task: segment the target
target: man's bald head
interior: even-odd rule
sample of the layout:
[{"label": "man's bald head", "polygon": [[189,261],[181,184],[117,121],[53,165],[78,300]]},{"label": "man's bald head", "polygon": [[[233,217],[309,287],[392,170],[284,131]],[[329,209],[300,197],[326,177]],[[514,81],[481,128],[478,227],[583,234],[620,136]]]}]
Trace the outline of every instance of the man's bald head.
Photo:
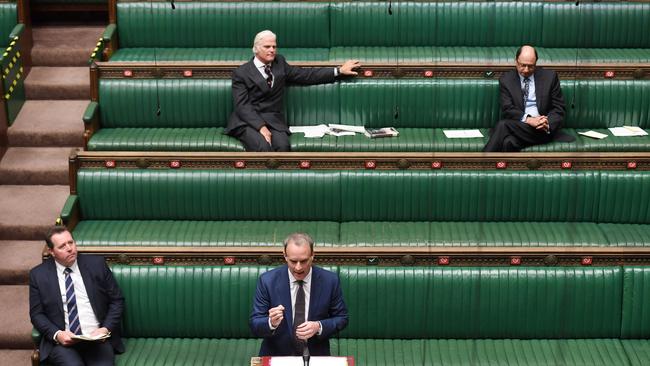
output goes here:
[{"label": "man's bald head", "polygon": [[516,64],[518,73],[524,77],[530,77],[534,73],[538,57],[537,52],[534,47],[529,45],[525,45],[520,47],[517,51],[516,56]]}]

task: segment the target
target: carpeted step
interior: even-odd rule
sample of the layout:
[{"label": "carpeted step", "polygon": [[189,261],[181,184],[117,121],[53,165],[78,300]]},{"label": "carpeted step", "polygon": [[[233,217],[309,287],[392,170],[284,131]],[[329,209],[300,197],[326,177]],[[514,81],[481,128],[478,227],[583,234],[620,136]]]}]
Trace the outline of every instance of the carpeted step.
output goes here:
[{"label": "carpeted step", "polygon": [[21,349],[26,349],[32,347],[31,334],[32,327],[29,316],[29,302],[28,298],[29,286],[25,285],[4,285],[0,287],[0,305],[3,315],[0,319],[0,348]]},{"label": "carpeted step", "polygon": [[[29,271],[35,266],[42,262],[42,252],[45,246],[44,240],[38,241],[0,241],[0,285],[27,285],[29,281]],[[0,361],[0,365],[4,364]]]},{"label": "carpeted step", "polygon": [[20,146],[27,147],[31,146],[48,147],[62,146],[75,147],[83,147],[83,135],[84,127],[82,119],[85,109],[88,105],[89,100],[27,100],[23,106],[15,121],[8,129],[8,138],[9,146]]},{"label": "carpeted step", "polygon": [[42,240],[47,229],[54,224],[69,194],[69,186],[34,186],[0,185],[0,222],[0,240]]},{"label": "carpeted step", "polygon": [[33,29],[33,35],[32,62],[34,66],[88,66],[88,60],[100,37],[103,32],[105,27],[101,26],[35,26]]},{"label": "carpeted step", "polygon": [[25,80],[25,93],[27,99],[50,100],[59,100],[66,99],[71,100],[90,99],[90,90],[89,67],[47,67],[41,66],[32,68],[30,73]]},{"label": "carpeted step", "polygon": [[33,351],[32,349],[0,349],[0,365],[23,366],[31,366],[31,358]]},{"label": "carpeted step", "polygon": [[68,158],[73,148],[65,147],[56,148],[54,147],[45,148],[33,147],[12,147],[8,149],[0,163],[0,184],[27,185],[63,185],[68,184]]}]

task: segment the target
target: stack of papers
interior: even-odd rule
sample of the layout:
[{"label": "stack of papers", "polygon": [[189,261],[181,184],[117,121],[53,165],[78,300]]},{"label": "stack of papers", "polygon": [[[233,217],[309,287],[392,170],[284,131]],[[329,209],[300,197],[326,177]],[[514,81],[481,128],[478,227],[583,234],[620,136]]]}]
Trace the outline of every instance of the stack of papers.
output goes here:
[{"label": "stack of papers", "polygon": [[[325,135],[337,136],[352,136],[358,133],[363,134],[369,137],[380,137],[378,136],[374,136],[366,130],[364,126],[333,124],[326,125],[324,124],[313,126],[291,126],[289,129],[291,133],[304,133],[306,138],[321,138]],[[370,130],[376,132],[376,134],[384,133],[391,136],[397,136],[398,132],[393,128],[383,128],[385,129]]]},{"label": "stack of papers", "polygon": [[638,126],[621,126],[623,127],[619,127],[609,128],[609,129],[614,136],[624,137],[635,136],[646,136],[649,134]]},{"label": "stack of papers", "polygon": [[466,130],[443,130],[443,132],[447,138],[482,138],[483,136],[479,130],[477,129],[470,129]]}]

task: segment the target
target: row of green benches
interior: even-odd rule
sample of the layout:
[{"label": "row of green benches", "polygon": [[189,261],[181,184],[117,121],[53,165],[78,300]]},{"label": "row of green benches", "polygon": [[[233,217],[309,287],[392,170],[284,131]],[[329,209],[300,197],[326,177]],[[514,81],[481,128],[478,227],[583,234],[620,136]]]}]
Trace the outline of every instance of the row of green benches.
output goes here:
[{"label": "row of green benches", "polygon": [[[325,85],[302,87],[289,87],[286,92],[284,114],[290,127],[333,123],[375,127],[395,127],[401,133],[397,138],[370,139],[362,135],[309,139],[298,133],[291,136],[292,151],[317,151],[426,152],[433,151],[464,152],[481,151],[487,140],[489,130],[500,118],[498,81],[490,79],[389,79],[360,78]],[[98,151],[244,151],[239,141],[222,133],[232,110],[231,83],[228,79],[163,78],[119,77],[101,77],[97,79],[96,101],[91,102],[84,115],[87,149]],[[650,129],[650,80],[622,80],[603,79],[599,80],[561,80],[566,106],[565,132],[577,138],[572,144],[558,142],[528,148],[527,151],[547,152],[552,151],[650,151],[650,137],[613,137],[606,128],[627,125]],[[471,139],[447,139],[443,129],[479,129],[484,137]],[[587,129],[609,134],[604,140],[596,140],[576,134]]]},{"label": "row of green benches", "polygon": [[[353,267],[329,267],[339,275],[350,318],[349,326],[331,340],[332,354],[354,356],[358,365],[388,366],[455,365],[565,365],[605,366],[645,365],[650,355],[650,307],[650,267],[612,267],[509,268]],[[117,357],[117,365],[160,365],[169,363],[187,365],[217,364],[225,366],[249,364],[251,356],[257,355],[261,339],[253,339],[247,326],[257,277],[270,268],[241,266],[207,267],[113,266],[113,272],[125,296],[123,324],[126,352]]]},{"label": "row of green benches", "polygon": [[451,62],[512,63],[516,48],[523,44],[534,44],[545,62],[568,63],[584,62],[609,63],[647,63],[650,59],[650,4],[639,2],[592,3],[588,2],[513,2],[506,1],[466,2],[396,2],[383,1],[367,2],[289,2],[177,2],[173,8],[169,1],[112,1],[110,5],[110,24],[102,38],[106,45],[106,53],[112,61],[243,61],[252,57],[251,48],[254,35],[265,28],[276,31],[281,52],[291,61],[321,61],[357,58],[365,62],[399,63],[416,61],[429,62]]},{"label": "row of green benches", "polygon": [[334,170],[178,169],[81,168],[71,182],[72,192],[61,213],[62,222],[71,227],[80,248],[111,250],[111,247],[144,249],[167,248],[181,252],[213,247],[245,248],[278,247],[289,232],[301,231],[310,233],[321,246],[335,248],[379,248],[383,247],[426,248],[494,248],[498,247],[551,248],[644,248],[650,246],[650,171],[576,170],[533,171],[493,170]]}]

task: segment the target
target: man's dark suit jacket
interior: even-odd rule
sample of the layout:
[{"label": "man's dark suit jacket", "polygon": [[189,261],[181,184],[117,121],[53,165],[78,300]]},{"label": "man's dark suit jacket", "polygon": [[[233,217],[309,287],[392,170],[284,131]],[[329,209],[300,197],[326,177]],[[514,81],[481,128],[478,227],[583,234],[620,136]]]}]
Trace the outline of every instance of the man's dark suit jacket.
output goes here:
[{"label": "man's dark suit jacket", "polygon": [[[249,323],[251,330],[255,336],[264,338],[259,352],[260,356],[286,356],[294,354],[294,341],[291,296],[289,282],[288,269],[286,265],[262,274],[259,278]],[[308,321],[320,321],[322,325],[322,334],[314,336],[308,340],[308,346],[311,356],[325,356],[330,355],[329,338],[337,332],[345,328],[348,322],[347,308],[344,302],[339,279],[336,274],[312,265],[312,274],[309,305]],[[284,305],[284,318],[275,331],[270,330],[268,322],[268,310],[279,305]]]},{"label": "man's dark suit jacket", "polygon": [[[553,136],[562,126],[565,114],[565,105],[558,76],[555,71],[537,68],[534,73],[536,100],[537,107],[540,114],[548,116],[550,132]],[[525,109],[520,78],[517,70],[512,70],[503,74],[499,79],[500,93],[500,101],[502,118],[520,121],[524,114]]]},{"label": "man's dark suit jacket", "polygon": [[227,127],[224,132],[228,134],[233,135],[237,129],[247,125],[257,130],[265,125],[272,130],[290,132],[282,114],[284,89],[287,84],[321,84],[335,81],[334,71],[332,67],[322,68],[302,68],[289,65],[281,55],[276,55],[276,59],[272,62],[271,69],[274,79],[273,87],[269,88],[266,81],[254,64],[252,59],[235,70],[232,79],[232,93],[234,109],[229,119]]},{"label": "man's dark suit jacket", "polygon": [[[124,346],[121,339],[121,320],[124,304],[124,299],[117,283],[114,278],[103,257],[79,254],[77,261],[92,308],[99,322],[101,327],[106,327],[112,332],[109,341],[117,354],[124,352]],[[29,296],[31,321],[35,328],[41,333],[42,337],[39,349],[41,361],[46,359],[54,346],[53,336],[59,330],[65,330],[65,324],[62,299],[54,259],[50,258],[30,271],[30,291]]]}]

